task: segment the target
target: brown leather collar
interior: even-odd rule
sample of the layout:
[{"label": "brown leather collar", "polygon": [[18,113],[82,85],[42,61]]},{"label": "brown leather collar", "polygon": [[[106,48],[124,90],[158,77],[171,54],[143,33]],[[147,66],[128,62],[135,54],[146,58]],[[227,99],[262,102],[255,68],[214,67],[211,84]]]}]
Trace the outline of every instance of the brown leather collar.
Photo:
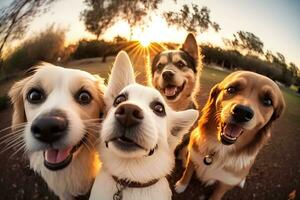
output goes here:
[{"label": "brown leather collar", "polygon": [[112,176],[115,182],[125,187],[136,188],[142,188],[151,186],[157,183],[160,179],[154,179],[146,183],[142,183],[133,181],[130,181],[126,179],[119,179],[118,177],[114,176]]}]

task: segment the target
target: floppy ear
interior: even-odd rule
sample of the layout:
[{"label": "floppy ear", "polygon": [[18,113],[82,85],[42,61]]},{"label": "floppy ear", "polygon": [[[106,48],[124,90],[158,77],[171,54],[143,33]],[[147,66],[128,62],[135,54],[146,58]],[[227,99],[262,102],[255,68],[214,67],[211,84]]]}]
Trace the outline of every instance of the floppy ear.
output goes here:
[{"label": "floppy ear", "polygon": [[13,105],[12,128],[13,130],[15,126],[19,124],[27,121],[25,113],[23,97],[23,90],[25,83],[31,78],[29,77],[15,83],[10,90],[8,94],[10,98]]},{"label": "floppy ear", "polygon": [[278,119],[283,113],[284,109],[285,111],[285,106],[286,106],[284,98],[280,90],[279,89],[278,98],[278,103],[275,109],[274,108],[274,112],[271,119],[274,120]]},{"label": "floppy ear", "polygon": [[135,83],[135,77],[132,65],[130,59],[128,55],[125,51],[120,51],[116,57],[109,79],[107,87],[104,94],[105,102],[108,103],[112,102],[123,88],[130,84]]},{"label": "floppy ear", "polygon": [[[208,124],[210,120],[215,119],[214,116],[216,109],[215,105],[216,101],[217,98],[220,92],[219,84],[216,84],[211,90],[209,96],[208,100],[207,100],[205,105],[202,110],[202,115],[199,121],[199,127],[203,127],[203,128],[207,127]],[[199,106],[197,103],[197,108],[199,108]]]},{"label": "floppy ear", "polygon": [[184,43],[183,44],[181,48],[181,50],[185,51],[187,53],[197,61],[198,61],[199,56],[199,52],[197,43],[195,37],[192,33],[189,33],[186,38]]},{"label": "floppy ear", "polygon": [[[218,95],[220,91],[219,84],[215,84],[217,85],[214,85],[212,89],[211,88],[210,93],[205,105],[202,110],[203,113],[203,110],[209,109],[214,102]],[[200,110],[200,99],[201,99],[199,91],[194,91],[193,96],[193,101],[195,104],[198,110]]]}]

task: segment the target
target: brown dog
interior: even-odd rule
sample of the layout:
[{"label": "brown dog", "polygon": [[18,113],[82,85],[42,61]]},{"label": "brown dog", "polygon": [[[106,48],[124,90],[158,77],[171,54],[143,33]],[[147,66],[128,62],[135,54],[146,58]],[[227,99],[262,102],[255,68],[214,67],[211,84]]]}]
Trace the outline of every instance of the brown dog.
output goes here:
[{"label": "brown dog", "polygon": [[169,50],[163,51],[159,53],[153,58],[151,66],[152,79],[152,83],[153,87],[157,89],[163,96],[169,106],[173,109],[177,111],[188,110],[186,109],[194,108],[194,104],[192,98],[192,93],[195,87],[196,89],[200,88],[200,76],[202,67],[201,56],[196,40],[195,36],[191,33],[189,33],[186,38],[181,48],[177,50]]},{"label": "brown dog", "polygon": [[197,176],[203,183],[210,184],[217,182],[217,185],[210,199],[220,199],[228,190],[237,185],[243,186],[250,169],[260,149],[264,146],[271,136],[270,128],[273,121],[281,115],[285,106],[283,96],[278,86],[270,79],[266,77],[252,72],[240,71],[232,73],[228,76],[220,83],[213,87],[208,100],[202,111],[202,115],[199,121],[198,127],[192,133],[188,148],[189,149],[187,166],[183,176],[176,184],[176,191],[179,193],[184,191],[188,184],[194,171],[196,171]]}]

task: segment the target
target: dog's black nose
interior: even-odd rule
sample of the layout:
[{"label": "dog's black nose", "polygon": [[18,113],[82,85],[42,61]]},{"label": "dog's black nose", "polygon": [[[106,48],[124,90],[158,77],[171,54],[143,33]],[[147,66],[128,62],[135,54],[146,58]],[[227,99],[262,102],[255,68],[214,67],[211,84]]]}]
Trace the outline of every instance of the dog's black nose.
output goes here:
[{"label": "dog's black nose", "polygon": [[239,104],[238,104],[234,106],[233,105],[232,111],[232,115],[235,121],[235,122],[239,123],[243,122],[247,122],[251,120],[253,118],[254,114],[253,110],[250,107]]},{"label": "dog's black nose", "polygon": [[162,76],[165,81],[171,81],[172,80],[174,76],[174,72],[170,71],[166,71],[162,73]]},{"label": "dog's black nose", "polygon": [[131,127],[138,124],[142,121],[144,117],[143,112],[139,107],[133,104],[121,104],[117,109],[115,113],[115,116],[117,120],[122,126],[127,127]]},{"label": "dog's black nose", "polygon": [[33,122],[31,128],[32,133],[35,138],[43,142],[48,143],[52,143],[58,140],[63,137],[66,133],[67,128],[68,130],[68,122],[67,118],[65,114],[61,112],[50,112],[39,117],[35,120]]}]

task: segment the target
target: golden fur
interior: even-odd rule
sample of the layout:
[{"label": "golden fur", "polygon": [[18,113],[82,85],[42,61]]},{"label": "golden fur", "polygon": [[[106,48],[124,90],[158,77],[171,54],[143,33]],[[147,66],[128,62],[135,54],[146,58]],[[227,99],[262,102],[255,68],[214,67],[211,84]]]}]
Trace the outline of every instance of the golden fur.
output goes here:
[{"label": "golden fur", "polygon": [[[217,185],[215,190],[210,199],[221,199],[224,194],[235,185],[243,186],[246,177],[259,151],[267,142],[271,135],[271,123],[282,115],[285,105],[282,94],[278,86],[273,81],[266,77],[252,72],[239,71],[233,73],[226,77],[223,81],[212,88],[209,98],[205,106],[202,111],[202,115],[199,121],[198,126],[192,133],[188,149],[189,149],[187,166],[183,176],[176,184],[176,192],[183,192],[187,186],[194,171],[202,182],[210,184],[217,181]],[[230,117],[231,107],[236,104],[241,104],[246,105],[252,108],[254,112],[253,118],[243,126],[243,133],[240,135],[235,143],[229,146],[222,144],[220,136],[222,126]],[[212,165],[206,165],[202,162],[205,156],[214,152],[213,161]],[[262,104],[262,97],[267,94],[272,98],[272,106],[266,106]],[[228,94],[227,89],[232,86],[238,86],[239,88],[235,94]]]},{"label": "golden fur", "polygon": [[[68,69],[43,63],[33,69],[31,75],[14,84],[9,93],[13,106],[12,128],[17,127],[20,123],[26,123],[24,130],[21,134],[24,134],[23,138],[25,138],[25,133],[33,120],[40,114],[53,108],[65,109],[65,112],[70,115],[77,115],[73,119],[75,128],[80,123],[87,127],[89,122],[84,120],[94,120],[99,118],[99,114],[104,111],[105,106],[103,98],[104,84],[101,78],[79,70]],[[52,171],[44,167],[44,158],[42,150],[36,151],[29,151],[30,145],[26,144],[25,150],[27,151],[30,162],[30,167],[35,171],[41,175],[48,185],[61,199],[70,200],[76,196],[84,194],[88,192],[99,169],[100,165],[97,153],[94,146],[98,137],[98,132],[95,128],[95,121],[94,121],[93,128],[87,128],[87,141],[89,144],[82,145],[74,154],[71,163],[64,169],[57,171]],[[54,105],[49,99],[40,105],[30,106],[26,106],[26,94],[31,88],[39,86],[43,88],[49,96],[53,94],[58,103]],[[94,98],[89,105],[82,107],[74,102],[73,94],[81,88],[88,89]],[[55,96],[55,91],[60,89],[65,90],[65,93],[59,96]],[[66,106],[60,106],[59,101],[66,102]],[[68,134],[75,140],[72,131]],[[61,80],[60,84],[54,83]],[[65,79],[69,80],[68,85]],[[53,104],[53,106],[46,106]]]}]

